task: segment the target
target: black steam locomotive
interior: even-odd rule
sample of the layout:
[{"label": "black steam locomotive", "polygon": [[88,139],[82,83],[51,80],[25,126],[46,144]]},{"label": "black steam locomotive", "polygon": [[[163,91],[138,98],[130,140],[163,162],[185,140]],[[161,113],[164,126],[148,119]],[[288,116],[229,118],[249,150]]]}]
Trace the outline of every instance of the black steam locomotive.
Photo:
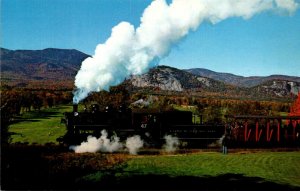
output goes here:
[{"label": "black steam locomotive", "polygon": [[125,140],[127,137],[135,135],[140,135],[144,142],[151,146],[160,146],[164,141],[164,136],[169,135],[176,136],[181,142],[185,142],[189,144],[197,142],[197,144],[204,144],[206,145],[220,139],[224,133],[225,126],[220,124],[204,124],[201,122],[198,124],[194,123],[194,117],[192,112],[186,111],[133,111],[128,108],[120,106],[117,111],[108,107],[104,110],[100,110],[98,105],[94,103],[89,110],[85,109],[81,112],[78,111],[78,105],[73,105],[73,112],[66,112],[63,120],[66,125],[67,131],[66,135],[57,140],[69,145],[79,144],[87,139],[87,136],[91,135],[97,137],[101,136],[101,131],[105,129],[110,136],[117,135],[121,140]]}]

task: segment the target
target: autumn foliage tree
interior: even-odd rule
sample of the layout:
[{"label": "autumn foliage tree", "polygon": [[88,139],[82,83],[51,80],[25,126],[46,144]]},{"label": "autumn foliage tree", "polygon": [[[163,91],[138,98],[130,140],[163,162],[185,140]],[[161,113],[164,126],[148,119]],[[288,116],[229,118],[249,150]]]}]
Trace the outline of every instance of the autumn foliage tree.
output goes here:
[{"label": "autumn foliage tree", "polygon": [[289,117],[290,116],[300,116],[300,91],[298,94],[298,97],[292,105],[290,109]]}]

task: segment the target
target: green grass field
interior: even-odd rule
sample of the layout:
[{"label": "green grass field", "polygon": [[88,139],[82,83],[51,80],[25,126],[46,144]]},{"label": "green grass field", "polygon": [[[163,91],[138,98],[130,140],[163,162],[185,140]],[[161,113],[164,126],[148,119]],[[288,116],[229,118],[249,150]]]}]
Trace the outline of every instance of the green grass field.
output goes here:
[{"label": "green grass field", "polygon": [[9,132],[12,133],[11,138],[11,142],[14,143],[21,142],[19,143],[40,144],[53,143],[57,144],[56,138],[63,136],[66,132],[65,124],[61,124],[61,118],[63,117],[63,113],[68,111],[72,111],[72,106],[68,106],[58,106],[51,108],[42,109],[41,111],[33,111],[24,113],[18,118],[14,119],[13,123],[9,127]]},{"label": "green grass field", "polygon": [[[300,152],[278,152],[262,151],[260,152],[231,152],[227,155],[215,152],[203,152],[184,154],[164,155],[145,155],[129,156],[129,159],[120,165],[118,165],[107,171],[91,171],[89,174],[82,177],[77,177],[79,181],[84,184],[93,185],[96,181],[96,186],[104,184],[113,184],[118,181],[120,185],[129,184],[137,178],[142,184],[151,181],[162,181],[167,180],[171,185],[178,182],[182,185],[193,180],[197,183],[203,181],[206,187],[214,186],[215,182],[220,182],[225,185],[234,183],[236,190],[242,190],[246,186],[256,185],[253,188],[261,187],[262,183],[269,182],[262,187],[268,190],[270,185],[274,188],[281,186],[278,190],[285,190],[292,187],[292,190],[300,190]],[[56,106],[58,107],[44,109],[40,111],[34,111],[25,113],[20,117],[16,119],[9,129],[12,134],[12,144],[17,142],[33,144],[40,144],[53,143],[57,144],[56,139],[66,133],[65,125],[60,123],[63,113],[68,111],[72,111],[72,106]]]},{"label": "green grass field", "polygon": [[230,173],[235,174],[242,174],[250,177],[257,176],[273,182],[287,183],[296,186],[300,186],[300,152],[290,152],[286,153],[276,152],[262,152],[260,153],[253,153],[241,154],[237,153],[235,154],[223,155],[219,153],[212,153],[172,156],[160,156],[152,158],[147,157],[137,158],[128,162],[128,167],[124,170],[133,172],[159,174],[166,174],[174,176],[178,175],[191,176],[217,176],[217,175]]},{"label": "green grass field", "polygon": [[[252,180],[254,178],[253,184],[258,184],[258,188],[260,183],[267,182],[274,184],[289,186],[300,189],[300,152],[279,152],[233,153],[226,155],[214,152],[200,152],[200,153],[177,155],[172,155],[138,156],[131,159],[124,164],[121,169],[118,169],[114,175],[114,178],[119,180],[126,179],[126,181],[131,177],[137,177],[153,175],[161,177],[165,177],[166,176],[171,178],[182,177],[192,177],[205,178],[206,182],[208,177],[226,177],[226,175],[230,175],[231,179],[235,179],[242,182]],[[105,172],[100,172],[89,175],[84,178],[87,181],[101,181],[101,179],[105,179]]]}]

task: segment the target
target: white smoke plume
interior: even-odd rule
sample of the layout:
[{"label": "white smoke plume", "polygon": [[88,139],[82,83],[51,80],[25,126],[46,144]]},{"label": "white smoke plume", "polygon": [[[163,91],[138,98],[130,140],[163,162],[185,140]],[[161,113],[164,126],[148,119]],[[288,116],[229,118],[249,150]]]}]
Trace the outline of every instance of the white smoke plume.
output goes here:
[{"label": "white smoke plume", "polygon": [[[89,135],[86,142],[82,142],[80,145],[76,146],[70,146],[70,150],[74,150],[76,154],[77,153],[84,153],[88,152],[92,153],[99,152],[108,152],[112,153],[113,152],[120,151],[124,146],[124,145],[116,135],[112,136],[109,140],[107,130],[102,130],[101,133],[101,137],[97,138]],[[128,150],[130,154],[136,155],[139,149],[143,147],[143,143],[144,144],[139,135],[134,135],[136,136],[128,137],[126,141],[126,145],[125,145]]]},{"label": "white smoke plume", "polygon": [[224,138],[225,140],[225,135],[222,135],[222,137],[216,141],[217,145],[220,146],[222,145]]},{"label": "white smoke plume", "polygon": [[89,152],[94,153],[100,150],[101,145],[100,141],[95,137],[89,136],[88,137],[86,142],[82,142],[81,145],[75,146],[70,146],[70,150],[74,150],[77,153],[82,153]]},{"label": "white smoke plume", "polygon": [[111,139],[108,138],[107,130],[102,130],[101,133],[101,137],[97,139],[96,137],[88,136],[87,140],[86,142],[82,142],[81,145],[75,146],[71,146],[70,149],[76,151],[74,152],[79,153],[92,152],[92,153],[101,151],[102,152],[111,152],[111,153],[119,150],[123,148],[122,142],[121,144],[120,141],[119,137],[113,135]]},{"label": "white smoke plume", "polygon": [[164,135],[164,138],[166,142],[163,146],[163,149],[167,152],[175,152],[178,148],[180,143],[178,138],[176,137],[174,137],[170,135],[166,135],[165,137]]},{"label": "white smoke plume", "polygon": [[139,135],[135,135],[135,136],[127,138],[126,143],[126,147],[128,150],[130,154],[135,155],[136,155],[139,149],[143,147],[144,143],[141,139]]},{"label": "white smoke plume", "polygon": [[208,147],[221,147],[224,139],[225,137],[225,135],[221,135],[223,136],[221,137],[215,141],[209,144]]},{"label": "white smoke plume", "polygon": [[191,31],[195,31],[204,20],[215,24],[225,19],[232,17],[240,17],[247,19],[258,13],[269,10],[277,12],[291,14],[296,11],[299,5],[298,0],[174,0],[169,4],[164,0],[155,0],[145,9],[141,19],[140,26],[135,29],[133,25],[127,22],[122,22],[113,27],[111,35],[105,43],[97,45],[94,55],[83,61],[81,68],[76,76],[75,83],[77,89],[74,93],[73,103],[77,103],[86,97],[91,92],[103,90],[108,90],[110,86],[115,86],[131,75],[141,74],[146,72],[152,67],[156,66],[159,60],[166,56],[170,51],[172,46],[187,35]]}]

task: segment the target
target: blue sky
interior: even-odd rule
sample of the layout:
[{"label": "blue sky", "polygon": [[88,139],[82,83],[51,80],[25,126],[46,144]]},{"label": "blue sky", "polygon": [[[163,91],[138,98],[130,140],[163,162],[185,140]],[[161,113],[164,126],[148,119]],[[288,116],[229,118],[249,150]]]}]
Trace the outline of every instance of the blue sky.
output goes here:
[{"label": "blue sky", "polygon": [[[273,74],[282,74],[300,76],[300,10],[293,15],[289,16],[268,12],[257,15],[248,20],[233,18],[225,20],[217,24],[203,23],[196,31],[191,33],[174,47],[169,55],[160,61],[160,64],[168,65],[179,68],[205,68],[220,72],[227,72],[245,76],[263,76]],[[144,9],[150,4],[152,0],[1,0],[1,47],[12,49],[30,49],[34,50],[52,47],[57,48],[77,49],[88,54],[92,55],[97,44],[104,43],[110,35],[112,27],[123,21],[128,21],[137,27]]]}]

